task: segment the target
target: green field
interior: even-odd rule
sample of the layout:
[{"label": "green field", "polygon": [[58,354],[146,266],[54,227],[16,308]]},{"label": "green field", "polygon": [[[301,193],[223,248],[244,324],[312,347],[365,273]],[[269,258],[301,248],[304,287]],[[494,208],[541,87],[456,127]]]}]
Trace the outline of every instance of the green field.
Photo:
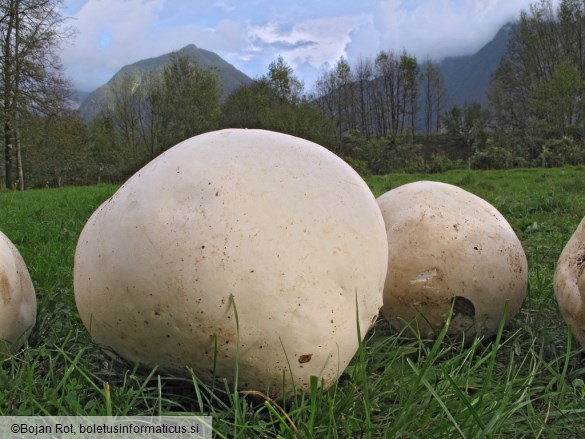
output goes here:
[{"label": "green field", "polygon": [[16,244],[27,264],[37,291],[38,320],[26,346],[16,355],[3,358],[0,373],[0,415],[143,415],[177,413],[212,414],[216,437],[315,437],[319,438],[396,437],[448,438],[455,437],[585,437],[585,355],[574,343],[557,309],[552,287],[554,267],[562,249],[585,214],[585,168],[527,169],[499,171],[458,171],[429,175],[395,174],[366,179],[376,196],[401,184],[424,179],[453,183],[491,202],[510,222],[523,244],[529,263],[529,290],[522,312],[491,340],[478,340],[466,347],[460,341],[441,336],[435,341],[421,340],[406,332],[397,334],[381,319],[367,336],[362,347],[337,384],[325,393],[317,389],[289,400],[269,401],[222,387],[210,389],[196,379],[179,379],[153,372],[139,372],[120,360],[112,360],[92,343],[76,312],[72,288],[72,262],[77,238],[90,213],[117,189],[113,186],[79,187],[0,193],[0,229]]}]

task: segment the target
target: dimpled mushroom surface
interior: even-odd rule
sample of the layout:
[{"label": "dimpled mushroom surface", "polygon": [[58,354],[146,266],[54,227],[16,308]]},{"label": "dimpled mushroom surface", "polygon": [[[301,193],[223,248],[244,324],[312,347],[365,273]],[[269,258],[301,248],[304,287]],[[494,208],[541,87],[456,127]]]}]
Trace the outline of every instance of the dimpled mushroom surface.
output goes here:
[{"label": "dimpled mushroom surface", "polygon": [[239,387],[278,395],[290,389],[293,377],[297,389],[310,390],[310,375],[321,378],[325,389],[335,382],[358,349],[356,302],[359,310],[359,324],[363,337],[381,308],[388,253],[383,217],[374,197],[364,181],[349,165],[321,146],[298,138],[268,131],[230,129],[199,135],[176,145],[141,169],[91,216],[80,235],[75,256],[74,279],[75,299],[81,318],[96,343],[130,361],[186,375],[188,367],[209,384],[213,377],[232,380],[239,353]]},{"label": "dimpled mushroom surface", "polygon": [[566,323],[571,325],[571,329],[575,337],[581,346],[585,347],[585,231],[585,217],[581,222],[563,250],[557,263],[554,276],[554,291],[562,315]]},{"label": "dimpled mushroom surface", "polygon": [[24,261],[17,249],[6,236],[0,231],[0,352],[15,352],[24,342],[35,322],[37,309],[35,291],[28,271]]},{"label": "dimpled mushroom surface", "polygon": [[419,330],[423,337],[435,337],[443,327],[453,307],[453,317],[448,332],[453,335],[464,334],[467,342],[476,336],[490,336],[496,333],[505,309],[505,304],[509,301],[508,321],[520,310],[527,290],[528,274],[526,257],[519,240],[505,218],[488,202],[456,186],[437,182],[421,181],[398,187],[377,198],[386,224],[389,249],[388,272],[384,290],[384,303],[382,313],[396,329],[403,329],[406,323]]}]

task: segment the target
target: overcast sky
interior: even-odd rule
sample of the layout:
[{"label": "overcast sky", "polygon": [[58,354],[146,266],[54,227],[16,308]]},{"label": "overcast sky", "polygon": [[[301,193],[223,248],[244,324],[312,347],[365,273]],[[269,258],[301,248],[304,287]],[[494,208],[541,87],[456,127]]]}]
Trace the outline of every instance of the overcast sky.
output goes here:
[{"label": "overcast sky", "polygon": [[62,58],[67,74],[76,89],[91,91],[105,83],[124,65],[179,49],[190,44],[215,52],[252,78],[266,73],[269,63],[281,54],[309,89],[321,71],[330,67],[343,55],[354,63],[360,56],[372,57],[381,50],[408,51],[422,61],[428,57],[439,61],[443,57],[474,53],[492,38],[502,25],[519,17],[520,12],[536,0],[239,0],[64,0],[63,16],[70,17],[69,24],[77,29],[77,36],[63,49]]}]

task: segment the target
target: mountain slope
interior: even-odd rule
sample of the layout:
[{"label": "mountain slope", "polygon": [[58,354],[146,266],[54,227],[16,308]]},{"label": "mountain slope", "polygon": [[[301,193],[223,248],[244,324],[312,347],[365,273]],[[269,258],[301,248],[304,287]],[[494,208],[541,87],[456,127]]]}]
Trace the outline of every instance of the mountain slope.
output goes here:
[{"label": "mountain slope", "polygon": [[485,106],[488,102],[488,93],[491,76],[497,69],[501,59],[506,52],[507,44],[512,28],[510,23],[501,28],[492,40],[476,53],[472,55],[446,58],[440,64],[440,68],[443,74],[449,99],[449,106],[456,104],[462,107],[465,102],[475,101]]},{"label": "mountain slope", "polygon": [[[111,99],[111,86],[119,81],[126,75],[136,76],[140,81],[144,80],[149,72],[163,69],[166,65],[170,64],[172,52],[157,57],[141,60],[133,64],[125,66],[114,75],[108,83],[91,92],[81,104],[78,111],[85,120],[90,120],[97,115],[102,108],[107,108]],[[213,52],[201,49],[192,44],[180,49],[177,53],[184,55],[196,62],[203,70],[213,70],[218,75],[225,97],[240,87],[251,83],[253,80]]]}]

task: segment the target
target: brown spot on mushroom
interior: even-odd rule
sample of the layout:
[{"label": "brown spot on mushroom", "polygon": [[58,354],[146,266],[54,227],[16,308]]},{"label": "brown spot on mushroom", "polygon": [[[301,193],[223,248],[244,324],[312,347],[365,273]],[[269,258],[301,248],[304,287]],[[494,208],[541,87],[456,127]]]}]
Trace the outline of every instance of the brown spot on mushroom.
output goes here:
[{"label": "brown spot on mushroom", "polygon": [[11,300],[10,289],[10,284],[7,277],[5,272],[4,271],[0,271],[0,293],[2,297],[4,304],[8,304]]},{"label": "brown spot on mushroom", "polygon": [[585,268],[585,250],[583,250],[578,254],[576,259],[577,277],[580,277],[582,273]]},{"label": "brown spot on mushroom", "polygon": [[299,356],[298,361],[301,365],[302,364],[309,362],[311,359],[313,354],[306,354]]}]

